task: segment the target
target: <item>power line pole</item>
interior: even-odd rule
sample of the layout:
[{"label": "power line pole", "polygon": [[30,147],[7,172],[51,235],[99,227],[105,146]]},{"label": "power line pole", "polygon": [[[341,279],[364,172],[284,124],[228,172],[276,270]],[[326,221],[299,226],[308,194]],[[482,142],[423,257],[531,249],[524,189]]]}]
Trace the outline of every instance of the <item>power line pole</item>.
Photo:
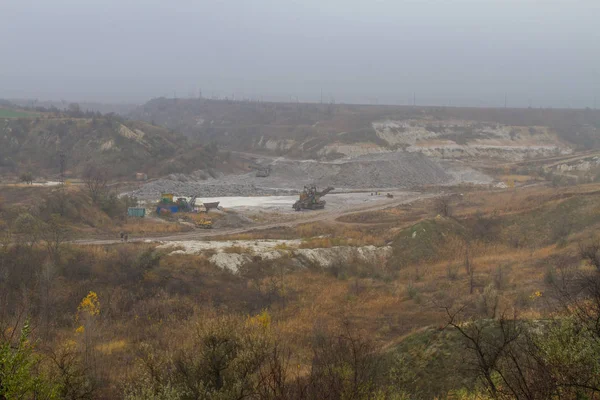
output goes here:
[{"label": "power line pole", "polygon": [[60,153],[59,157],[60,169],[60,176],[59,181],[61,185],[64,185],[65,181],[66,160],[66,156],[64,153]]}]

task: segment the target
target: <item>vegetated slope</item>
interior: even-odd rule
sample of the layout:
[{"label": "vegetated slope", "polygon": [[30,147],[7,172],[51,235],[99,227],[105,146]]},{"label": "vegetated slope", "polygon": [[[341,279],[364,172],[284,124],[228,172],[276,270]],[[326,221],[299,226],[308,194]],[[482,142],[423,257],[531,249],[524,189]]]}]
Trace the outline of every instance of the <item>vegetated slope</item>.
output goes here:
[{"label": "vegetated slope", "polygon": [[[505,371],[513,365],[539,365],[522,361],[545,360],[540,382],[568,382],[561,389],[570,388],[572,378],[597,386],[598,337],[588,335],[588,326],[595,327],[599,313],[587,307],[587,290],[581,291],[581,283],[597,284],[598,270],[579,254],[598,229],[599,184],[557,189],[539,186],[506,191],[472,191],[450,199],[455,218],[439,217],[423,220],[397,232],[391,245],[404,263],[363,263],[355,259],[324,267],[295,268],[290,259],[254,260],[234,274],[224,272],[210,262],[214,251],[196,255],[169,254],[147,243],[100,246],[63,245],[52,254],[59,266],[47,275],[49,247],[25,240],[0,252],[1,262],[20,268],[6,268],[6,279],[0,280],[0,290],[8,300],[2,309],[6,320],[15,326],[24,305],[30,307],[31,341],[41,371],[48,369],[52,382],[70,378],[49,355],[62,350],[66,339],[74,342],[72,367],[85,371],[85,349],[94,354],[94,365],[101,374],[92,398],[120,398],[131,394],[120,391],[133,385],[155,385],[164,393],[186,393],[206,381],[188,379],[187,371],[200,371],[195,377],[211,376],[209,366],[196,356],[214,350],[214,336],[240,346],[229,365],[252,365],[251,374],[230,367],[221,393],[226,397],[233,384],[257,392],[270,390],[262,372],[274,370],[271,361],[284,363],[293,359],[293,369],[301,371],[284,384],[300,381],[302,389],[323,381],[321,394],[309,398],[325,398],[334,384],[350,388],[358,367],[378,378],[368,385],[369,393],[398,394],[397,398],[487,398],[485,382],[477,371],[477,353],[457,328],[446,327],[450,319],[468,333],[474,332],[493,371]],[[307,224],[296,229],[306,254],[310,249],[334,252],[339,238],[363,239],[369,235],[393,234],[388,220],[380,230],[366,224]],[[402,207],[396,228],[432,212],[432,198]],[[576,311],[553,302],[555,290],[582,301]],[[49,281],[52,299],[44,309],[43,285]],[[563,217],[574,223],[569,230],[553,231]],[[82,375],[80,388],[98,375]],[[154,382],[143,377],[156,371],[161,374]],[[184,371],[172,380],[166,374],[172,371]],[[54,318],[46,328],[45,311]],[[78,196],[72,202],[78,208],[84,198]],[[524,347],[532,337],[539,346]],[[273,358],[281,348],[286,349],[282,358]],[[361,386],[349,395],[366,393]],[[333,375],[326,382],[313,377]],[[134,398],[151,398],[149,391]],[[251,256],[239,245],[235,251]],[[595,239],[589,249],[598,250]],[[464,311],[455,319],[457,308]],[[507,325],[511,331],[497,329]]]},{"label": "vegetated slope", "polygon": [[[113,113],[120,115],[125,115],[134,110],[139,105],[132,103],[121,103],[91,102],[82,101],[84,102],[77,102],[81,110],[87,110],[104,114]],[[63,100],[49,100],[27,99],[11,99],[7,101],[14,105],[29,108],[37,108],[42,107],[48,109],[52,108],[63,109],[68,108],[70,103]]]},{"label": "vegetated slope", "polygon": [[131,114],[132,118],[149,121],[175,129],[189,136],[198,137],[206,141],[214,141],[235,150],[262,150],[275,154],[293,156],[317,155],[318,150],[326,144],[336,140],[338,133],[354,131],[352,137],[361,138],[365,137],[373,141],[378,141],[375,132],[370,127],[370,116],[351,108],[332,105],[240,102],[199,99],[174,99],[159,98],[150,101]]},{"label": "vegetated slope", "polygon": [[60,170],[60,154],[65,154],[68,173],[73,176],[79,176],[87,164],[93,163],[103,168],[113,177],[130,177],[137,172],[145,172],[152,176],[158,176],[171,173],[222,167],[219,155],[214,146],[209,150],[203,146],[193,144],[188,138],[164,128],[137,121],[127,121],[111,116],[102,116],[90,118],[74,118],[47,113],[38,118],[0,118],[0,173],[16,173],[26,169],[37,174],[56,175]]},{"label": "vegetated slope", "polygon": [[382,106],[288,103],[237,102],[224,100],[158,98],[150,101],[130,114],[133,118],[157,123],[207,141],[214,141],[233,150],[250,150],[293,157],[312,158],[335,158],[339,156],[403,150],[424,153],[431,156],[449,158],[490,158],[518,159],[564,153],[577,149],[600,147],[600,110],[504,109]]}]

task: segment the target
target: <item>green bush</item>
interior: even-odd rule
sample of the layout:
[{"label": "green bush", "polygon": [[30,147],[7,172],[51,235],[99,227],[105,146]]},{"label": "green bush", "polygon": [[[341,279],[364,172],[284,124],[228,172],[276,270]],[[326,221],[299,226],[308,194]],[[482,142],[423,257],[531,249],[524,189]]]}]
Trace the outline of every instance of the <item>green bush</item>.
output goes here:
[{"label": "green bush", "polygon": [[39,358],[33,351],[33,347],[30,341],[30,329],[29,324],[27,321],[16,344],[0,340],[0,399],[57,399],[58,386],[52,383],[42,374],[37,369]]}]

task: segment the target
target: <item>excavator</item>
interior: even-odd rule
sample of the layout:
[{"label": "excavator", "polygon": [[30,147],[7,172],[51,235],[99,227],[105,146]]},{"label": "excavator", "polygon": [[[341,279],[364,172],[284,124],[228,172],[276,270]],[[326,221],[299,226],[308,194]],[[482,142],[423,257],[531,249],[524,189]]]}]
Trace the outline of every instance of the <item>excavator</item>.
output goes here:
[{"label": "excavator", "polygon": [[260,164],[254,164],[254,163],[249,165],[249,168],[255,170],[256,172],[256,177],[267,177],[270,175],[271,171],[271,167],[270,165],[266,166],[258,165]]},{"label": "excavator", "polygon": [[190,200],[189,202],[183,197],[177,198],[176,204],[178,205],[180,210],[187,212],[193,212],[195,205],[197,197],[195,194]]},{"label": "excavator", "polygon": [[335,188],[329,187],[319,192],[314,184],[310,186],[305,186],[300,196],[299,200],[294,203],[293,206],[294,210],[299,211],[306,209],[312,210],[321,209],[325,208],[326,201],[320,199]]}]

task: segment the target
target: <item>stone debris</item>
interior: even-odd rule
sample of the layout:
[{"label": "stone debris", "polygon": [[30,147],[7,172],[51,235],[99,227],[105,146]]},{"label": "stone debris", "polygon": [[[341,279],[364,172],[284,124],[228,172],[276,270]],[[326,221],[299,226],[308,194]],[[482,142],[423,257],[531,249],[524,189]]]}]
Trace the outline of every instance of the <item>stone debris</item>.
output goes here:
[{"label": "stone debris", "polygon": [[198,195],[202,197],[237,196],[290,195],[300,192],[304,185],[316,184],[320,187],[332,186],[339,190],[346,190],[372,188],[406,189],[419,187],[425,185],[441,184],[449,182],[452,178],[439,163],[421,154],[401,152],[373,154],[327,162],[311,160],[293,160],[280,158],[270,162],[271,172],[268,177],[256,177],[255,171],[244,174],[210,176],[204,171],[198,171],[190,175],[175,174],[147,183],[132,193],[140,199],[155,199],[165,192],[186,196]]}]

